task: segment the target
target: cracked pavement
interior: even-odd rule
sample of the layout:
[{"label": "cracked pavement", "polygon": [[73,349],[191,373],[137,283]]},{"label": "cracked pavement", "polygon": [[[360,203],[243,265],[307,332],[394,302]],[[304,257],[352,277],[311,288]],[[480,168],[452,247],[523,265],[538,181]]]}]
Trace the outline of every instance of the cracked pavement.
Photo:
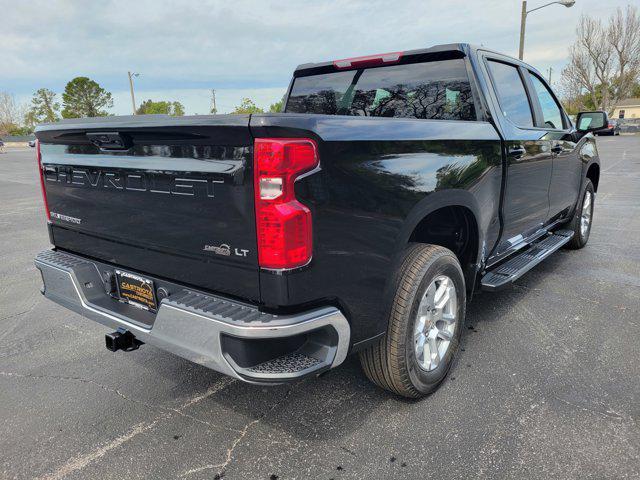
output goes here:
[{"label": "cracked pavement", "polygon": [[468,309],[468,325],[457,362],[440,391],[421,401],[407,401],[381,391],[366,381],[355,358],[323,376],[277,387],[249,386],[149,346],[130,353],[112,353],[103,348],[106,329],[41,298],[39,277],[32,258],[48,244],[33,150],[12,150],[0,156],[0,479],[115,479],[119,478],[252,479],[293,479],[422,478],[429,474],[442,478],[640,478],[640,136],[599,137],[602,171],[590,242],[583,251],[560,251],[520,279],[513,288],[494,294],[476,295]]}]

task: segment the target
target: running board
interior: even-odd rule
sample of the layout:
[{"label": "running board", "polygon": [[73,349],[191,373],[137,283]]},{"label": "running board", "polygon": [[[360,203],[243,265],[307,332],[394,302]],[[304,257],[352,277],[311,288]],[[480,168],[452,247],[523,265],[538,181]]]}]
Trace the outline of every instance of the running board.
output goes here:
[{"label": "running board", "polygon": [[575,232],[568,230],[558,230],[533,243],[523,251],[504,263],[489,271],[482,277],[481,284],[482,290],[491,291],[497,291],[507,286],[519,278],[531,269],[571,240]]}]

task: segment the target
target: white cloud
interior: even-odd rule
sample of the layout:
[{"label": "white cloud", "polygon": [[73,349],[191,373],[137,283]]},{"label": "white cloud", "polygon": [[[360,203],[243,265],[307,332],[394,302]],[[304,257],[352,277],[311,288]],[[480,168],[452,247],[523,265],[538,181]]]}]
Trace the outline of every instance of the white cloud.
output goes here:
[{"label": "white cloud", "polygon": [[[179,100],[186,104],[188,113],[203,112],[202,102],[208,107],[208,88],[216,88],[222,101],[231,104],[219,110],[230,110],[242,95],[253,96],[263,107],[277,100],[286,88],[292,70],[298,64],[379,52],[421,48],[436,44],[462,41],[479,44],[512,55],[517,53],[520,12],[520,0],[411,0],[401,1],[365,0],[331,0],[297,1],[256,0],[177,2],[142,0],[106,0],[99,2],[51,0],[24,1],[0,0],[0,10],[3,18],[0,33],[0,89],[12,92],[23,98],[42,86],[61,92],[68,80],[79,75],[89,76],[114,93],[117,102],[113,113],[129,113],[127,70],[143,73],[137,81],[138,99],[148,98]],[[604,18],[631,0],[578,0],[574,8],[552,5],[528,16],[525,57],[543,72],[551,65],[558,74],[566,60],[567,48],[572,43],[576,23],[581,12]],[[547,2],[530,0],[530,8]]]}]

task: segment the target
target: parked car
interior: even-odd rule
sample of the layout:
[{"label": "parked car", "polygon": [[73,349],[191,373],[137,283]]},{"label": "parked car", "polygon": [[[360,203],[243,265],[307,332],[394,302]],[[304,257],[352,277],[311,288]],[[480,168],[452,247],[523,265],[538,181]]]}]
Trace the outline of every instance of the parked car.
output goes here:
[{"label": "parked car", "polygon": [[576,129],[541,74],[528,64],[498,53],[465,44],[449,44],[426,49],[300,65],[293,74],[283,113],[179,117],[141,116],[74,119],[37,127],[39,169],[52,248],[39,254],[34,262],[42,274],[44,296],[115,331],[105,336],[108,349],[130,351],[146,342],[238,379],[253,383],[274,384],[318,374],[341,364],[350,353],[358,353],[366,375],[379,386],[410,398],[432,393],[444,379],[457,353],[464,326],[466,306],[476,291],[503,289],[561,247],[584,248],[589,238],[600,169],[594,136],[589,133],[606,125],[603,111],[579,115]]},{"label": "parked car", "polygon": [[28,142],[28,146],[34,148],[36,144],[36,140],[31,140]]},{"label": "parked car", "polygon": [[595,135],[620,135],[620,126],[618,121],[614,119],[608,119],[608,122],[605,127],[594,132]]}]

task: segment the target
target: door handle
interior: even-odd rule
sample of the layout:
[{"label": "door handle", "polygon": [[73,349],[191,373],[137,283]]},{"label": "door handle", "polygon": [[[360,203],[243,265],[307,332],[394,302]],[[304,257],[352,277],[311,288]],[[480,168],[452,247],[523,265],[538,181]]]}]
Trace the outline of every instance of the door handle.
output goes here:
[{"label": "door handle", "polygon": [[513,158],[519,159],[520,158],[526,154],[526,150],[523,146],[519,145],[517,146],[511,147],[508,151],[508,155]]},{"label": "door handle", "polygon": [[558,144],[551,147],[551,152],[554,153],[560,153],[563,151],[563,147],[560,145]]}]

